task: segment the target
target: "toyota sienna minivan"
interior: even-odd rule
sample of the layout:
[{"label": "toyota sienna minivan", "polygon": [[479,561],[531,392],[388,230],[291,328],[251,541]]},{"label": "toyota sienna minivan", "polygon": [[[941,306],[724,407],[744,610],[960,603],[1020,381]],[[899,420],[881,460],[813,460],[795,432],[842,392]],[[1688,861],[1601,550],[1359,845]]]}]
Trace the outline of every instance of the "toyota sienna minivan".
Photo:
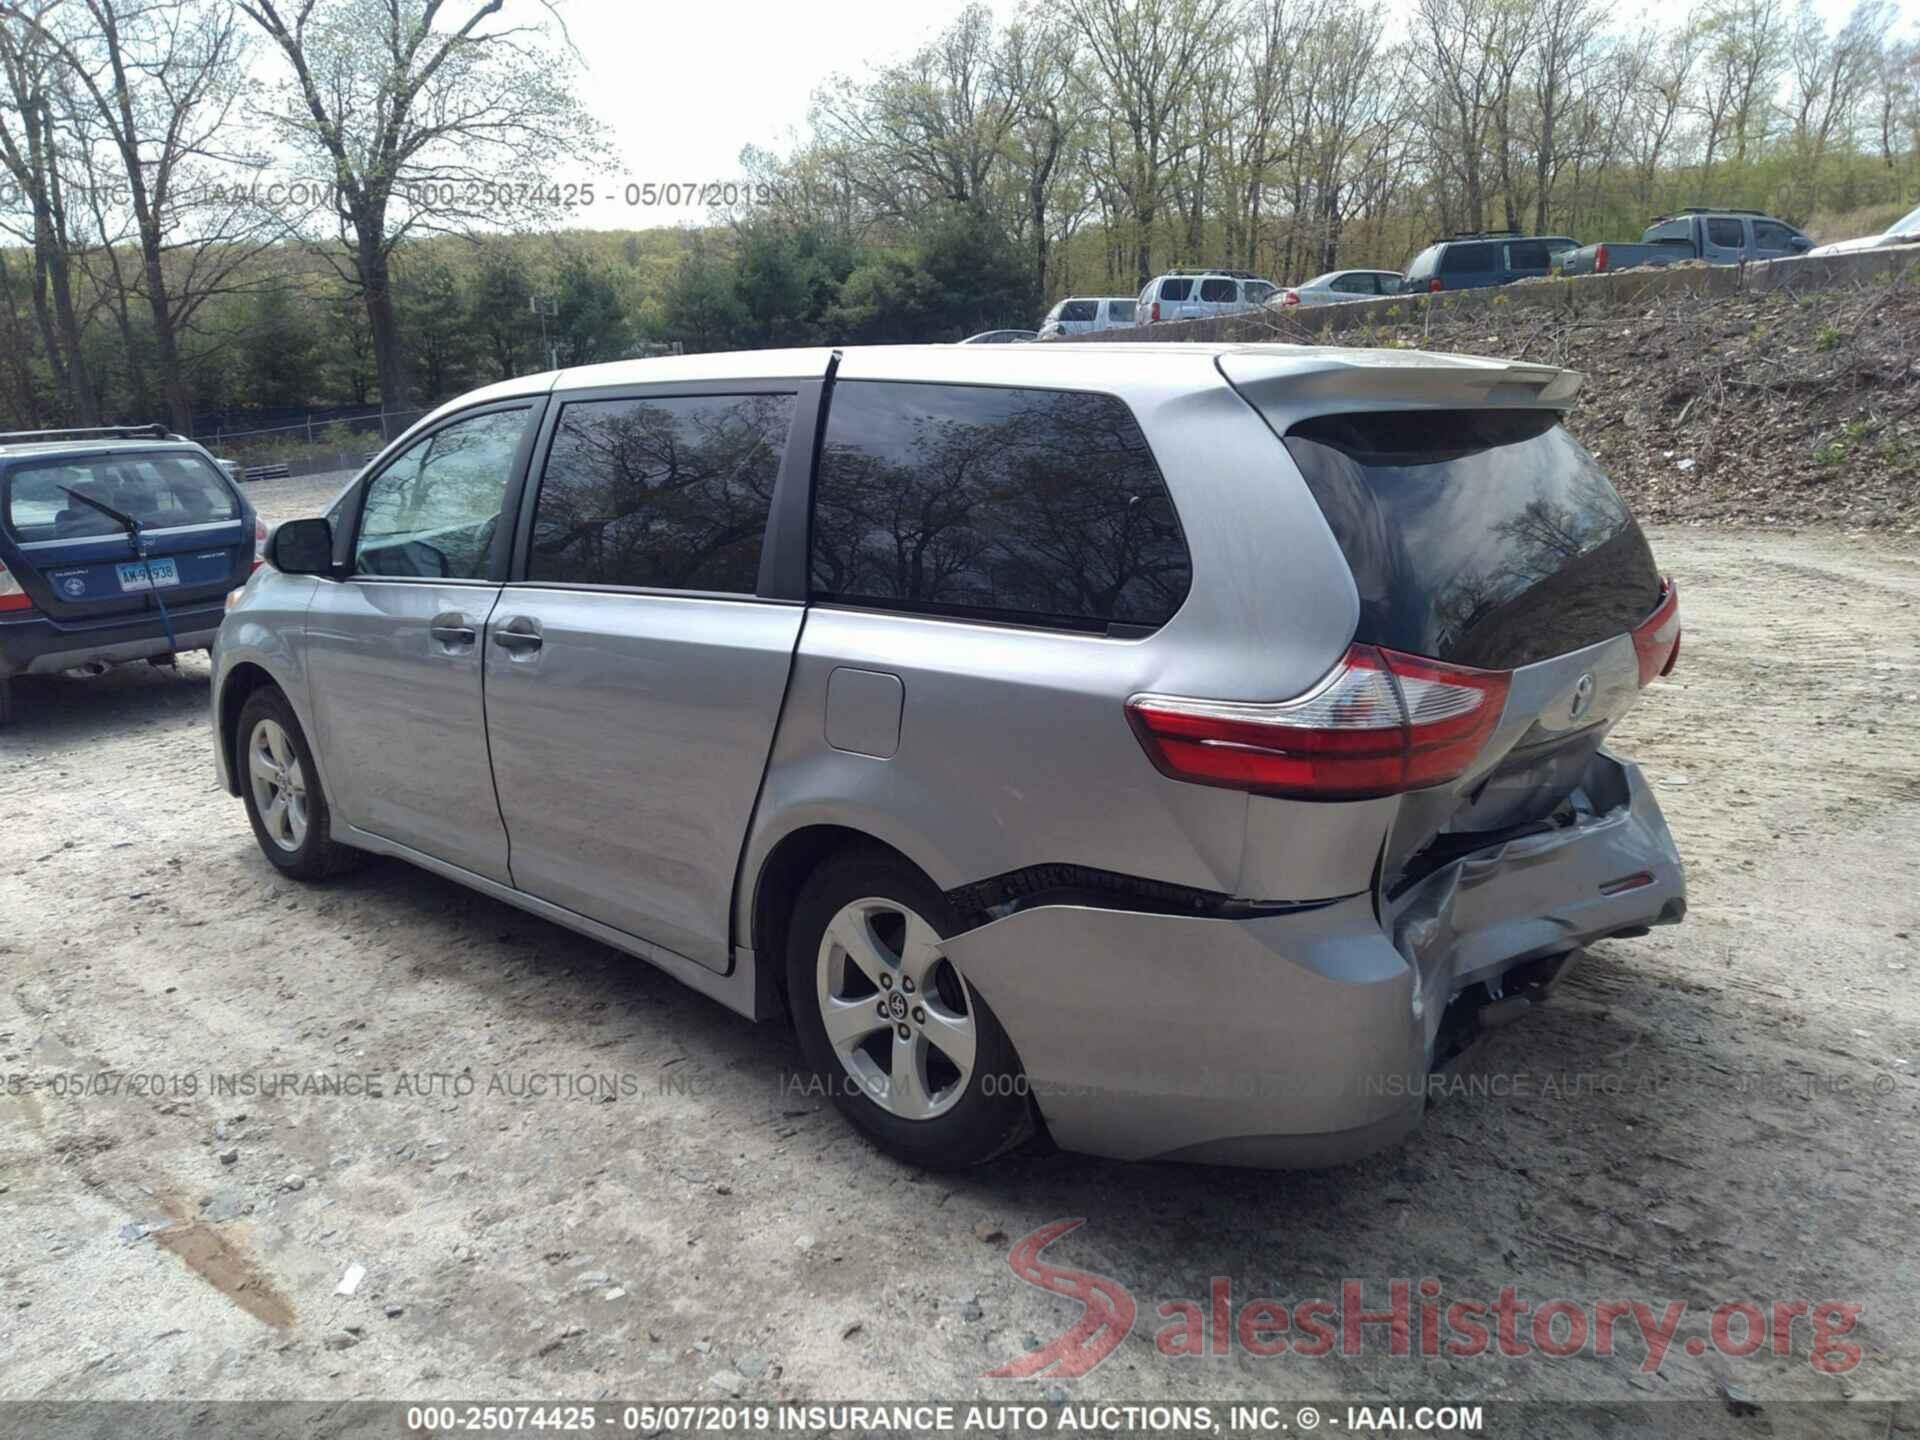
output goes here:
[{"label": "toyota sienna minivan", "polygon": [[1477,1027],[1527,1009],[1585,946],[1683,917],[1682,865],[1647,780],[1604,746],[1610,730],[1678,653],[1677,598],[1608,477],[1561,423],[1581,377],[1558,369],[1461,357],[1312,347],[1105,344],[724,353],[626,362],[511,380],[447,404],[385,450],[322,517],[283,522],[218,634],[211,703],[218,771],[280,871],[318,881],[366,852],[400,858],[633,954],[750,1018],[790,1017],[801,1049],[852,1124],[894,1155],[936,1167],[983,1161],[1036,1134],[1085,1153],[1259,1165],[1330,1164],[1393,1142],[1419,1121],[1429,1070]]}]

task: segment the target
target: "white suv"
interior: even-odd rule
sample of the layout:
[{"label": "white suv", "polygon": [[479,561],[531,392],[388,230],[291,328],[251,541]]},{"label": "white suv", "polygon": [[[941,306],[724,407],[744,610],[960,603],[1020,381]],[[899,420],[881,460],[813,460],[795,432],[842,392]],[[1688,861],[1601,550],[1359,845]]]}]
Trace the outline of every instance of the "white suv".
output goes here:
[{"label": "white suv", "polygon": [[1093,332],[1114,328],[1132,327],[1136,320],[1136,300],[1132,297],[1071,297],[1058,302],[1044,317],[1039,330],[1040,339],[1048,339],[1063,335]]},{"label": "white suv", "polygon": [[1280,287],[1249,272],[1230,270],[1174,270],[1151,280],[1138,297],[1138,324],[1201,318],[1260,309]]}]

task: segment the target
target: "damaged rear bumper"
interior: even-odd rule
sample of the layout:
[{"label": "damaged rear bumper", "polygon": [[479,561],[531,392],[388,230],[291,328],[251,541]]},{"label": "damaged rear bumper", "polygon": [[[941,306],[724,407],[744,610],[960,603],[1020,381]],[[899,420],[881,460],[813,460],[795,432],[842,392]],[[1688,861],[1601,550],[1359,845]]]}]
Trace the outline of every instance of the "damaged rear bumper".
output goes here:
[{"label": "damaged rear bumper", "polygon": [[1068,1149],[1129,1159],[1173,1159],[1258,1166],[1315,1166],[1341,1163],[1395,1142],[1417,1126],[1424,1103],[1425,1079],[1448,1002],[1472,985],[1493,983],[1516,965],[1684,916],[1682,866],[1660,809],[1638,768],[1602,753],[1594,757],[1586,792],[1604,803],[1565,828],[1499,843],[1446,864],[1390,899],[1369,893],[1247,918],[1196,917],[1067,905],[1037,905],[949,939],[950,956],[993,1007],[1020,1053],[1034,1098],[1056,1141]]}]

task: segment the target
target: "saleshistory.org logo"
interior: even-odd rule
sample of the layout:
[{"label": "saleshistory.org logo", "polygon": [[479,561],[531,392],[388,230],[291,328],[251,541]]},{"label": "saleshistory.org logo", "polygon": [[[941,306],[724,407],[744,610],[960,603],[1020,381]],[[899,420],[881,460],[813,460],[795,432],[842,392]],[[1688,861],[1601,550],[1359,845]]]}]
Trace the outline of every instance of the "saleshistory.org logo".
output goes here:
[{"label": "saleshistory.org logo", "polygon": [[[1657,1372],[1677,1342],[1688,1356],[1783,1357],[1804,1353],[1815,1372],[1842,1375],[1858,1366],[1862,1348],[1848,1339],[1864,1307],[1837,1300],[1727,1301],[1707,1311],[1705,1334],[1680,1335],[1690,1313],[1689,1301],[1555,1298],[1535,1306],[1504,1285],[1495,1301],[1443,1297],[1443,1285],[1435,1278],[1388,1280],[1385,1308],[1367,1309],[1365,1281],[1342,1280],[1338,1301],[1325,1297],[1296,1300],[1257,1298],[1235,1305],[1230,1276],[1213,1276],[1206,1300],[1166,1299],[1154,1308],[1164,1325],[1153,1336],[1159,1354],[1174,1359],[1229,1355],[1236,1348],[1254,1357],[1356,1355],[1383,1343],[1390,1356],[1473,1358],[1486,1355],[1608,1358],[1638,1349],[1642,1373]],[[1018,1240],[1009,1251],[1009,1265],[1023,1281],[1081,1305],[1081,1315],[1060,1336],[984,1374],[988,1378],[1069,1378],[1087,1375],[1115,1352],[1135,1327],[1139,1306],[1125,1286],[1109,1277],[1045,1261],[1041,1252],[1087,1222],[1081,1217],[1052,1221]]]}]

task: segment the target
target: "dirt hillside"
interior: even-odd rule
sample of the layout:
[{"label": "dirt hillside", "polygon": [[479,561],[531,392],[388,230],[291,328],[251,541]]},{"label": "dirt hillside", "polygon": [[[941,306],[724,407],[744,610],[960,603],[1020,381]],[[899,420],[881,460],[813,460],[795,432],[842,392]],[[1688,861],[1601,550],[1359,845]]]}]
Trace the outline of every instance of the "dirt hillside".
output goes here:
[{"label": "dirt hillside", "polygon": [[1430,320],[1357,328],[1337,337],[1339,344],[1389,345],[1548,361],[1585,372],[1589,380],[1570,426],[1601,458],[1643,522],[1721,521],[1765,525],[1825,524],[1920,533],[1920,283],[1907,279],[1798,294],[1678,296],[1598,315],[1494,304],[1455,316],[1436,309]]}]

